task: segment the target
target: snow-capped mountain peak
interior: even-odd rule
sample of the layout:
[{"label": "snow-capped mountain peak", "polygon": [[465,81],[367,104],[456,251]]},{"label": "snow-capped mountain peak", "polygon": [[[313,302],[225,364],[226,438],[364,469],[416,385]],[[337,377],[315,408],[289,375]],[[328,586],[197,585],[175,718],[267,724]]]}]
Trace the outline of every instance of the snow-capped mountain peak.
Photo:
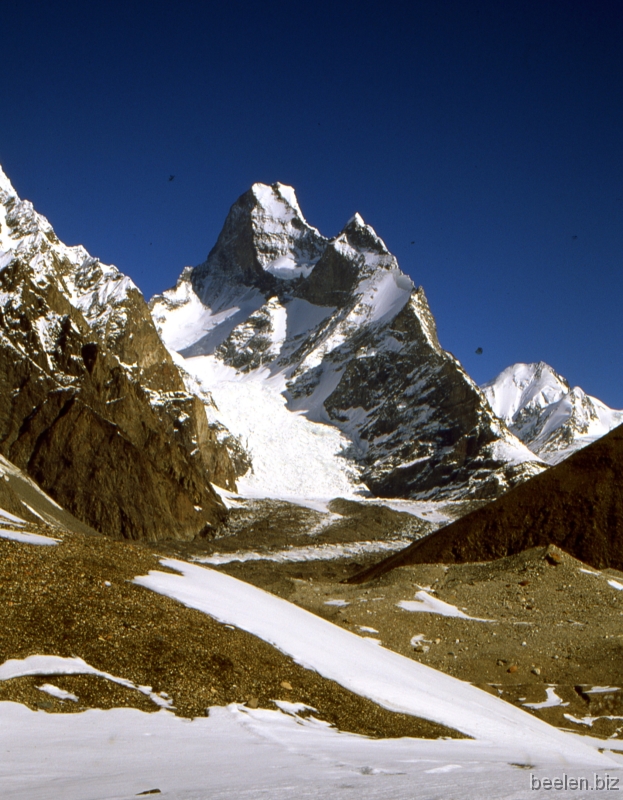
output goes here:
[{"label": "snow-capped mountain peak", "polygon": [[[255,184],[233,204],[218,240],[204,264],[185,270],[176,286],[151,300],[152,314],[166,345],[186,359],[186,369],[212,389],[217,406],[225,408],[233,397],[248,393],[248,408],[266,409],[267,394],[278,398],[272,415],[277,421],[289,412],[304,415],[318,435],[317,441],[327,441],[327,424],[341,431],[344,455],[336,460],[335,439],[331,439],[331,461],[342,476],[358,470],[370,491],[386,495],[464,491],[475,480],[478,494],[497,493],[515,481],[543,467],[491,412],[480,392],[454,358],[441,349],[423,290],[417,289],[371,226],[355,213],[334,239],[325,238],[303,218],[293,188],[277,184]],[[296,461],[278,465],[255,478],[264,482],[262,491],[275,489],[273,475],[300,475],[307,492],[314,486],[326,485],[326,474],[311,474],[309,455],[301,451]],[[254,454],[267,453],[275,441],[266,442],[264,421],[254,420],[251,412],[235,418],[223,410],[223,422],[245,440]],[[283,422],[270,438],[275,440],[290,427]],[[292,452],[282,443],[277,453]]]},{"label": "snow-capped mountain peak", "polygon": [[494,380],[481,386],[493,410],[528,447],[550,464],[558,463],[576,450],[588,444],[623,422],[623,411],[612,410],[595,397],[588,395],[579,387],[570,388],[568,381],[544,362],[520,363],[508,366]]},{"label": "snow-capped mountain peak", "polygon": [[115,314],[124,314],[123,307],[128,300],[130,293],[140,295],[138,288],[130,278],[122,274],[115,266],[102,264],[98,258],[90,256],[82,245],[68,246],[59,241],[48,219],[37,212],[30,201],[20,199],[3,171],[0,183],[0,268],[8,264],[17,256],[21,256],[30,263],[35,283],[41,287],[59,283],[73,305],[83,313],[88,323],[106,337],[114,336],[118,325],[110,325]]},{"label": "snow-capped mountain peak", "polygon": [[277,279],[289,281],[309,274],[325,249],[327,240],[314,228],[308,225],[302,214],[293,188],[279,183],[270,186],[256,182],[232,207],[216,244],[204,264],[197,268],[193,277],[193,288],[213,309],[216,284],[222,292],[225,283],[233,282],[266,290],[274,288]]},{"label": "snow-capped mountain peak", "polygon": [[518,412],[528,409],[542,409],[559,400],[570,391],[570,387],[566,380],[544,362],[529,363],[518,363],[510,366],[504,370],[492,381],[482,386],[496,415],[508,423],[513,423]]},{"label": "snow-capped mountain peak", "polygon": [[266,215],[271,217],[276,220],[281,220],[288,221],[295,217],[303,221],[303,216],[293,187],[277,182],[271,185],[259,183],[253,184],[250,190],[257,200],[258,204],[264,211]]}]

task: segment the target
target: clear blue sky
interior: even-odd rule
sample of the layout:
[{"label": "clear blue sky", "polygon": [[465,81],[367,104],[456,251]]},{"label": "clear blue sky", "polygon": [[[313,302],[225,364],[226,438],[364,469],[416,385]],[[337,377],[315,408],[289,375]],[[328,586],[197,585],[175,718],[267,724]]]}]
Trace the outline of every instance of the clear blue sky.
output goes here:
[{"label": "clear blue sky", "polygon": [[623,408],[623,53],[623,3],[573,0],[378,2],[135,2],[18,2],[3,5],[0,80],[0,161],[19,193],[50,219],[59,237],[69,244],[82,243],[94,255],[131,275],[147,297],[172,285],[184,265],[201,263],[214,243],[230,205],[255,181],[292,183],[307,220],[327,235],[335,235],[356,210],[376,229],[417,284],[424,286],[437,321],[442,345],[456,355],[479,383],[516,361],[545,360],[570,380],[614,407]]}]

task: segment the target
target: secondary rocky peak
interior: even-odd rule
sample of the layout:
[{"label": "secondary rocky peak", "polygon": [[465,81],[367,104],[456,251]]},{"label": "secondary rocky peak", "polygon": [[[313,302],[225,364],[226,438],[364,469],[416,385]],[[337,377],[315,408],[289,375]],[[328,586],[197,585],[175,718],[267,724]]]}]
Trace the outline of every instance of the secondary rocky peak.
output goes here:
[{"label": "secondary rocky peak", "polygon": [[380,255],[390,255],[388,249],[383,241],[376,233],[372,227],[365,222],[359,213],[355,213],[347,223],[338,235],[337,240],[345,240],[350,246],[359,251],[373,253]]}]

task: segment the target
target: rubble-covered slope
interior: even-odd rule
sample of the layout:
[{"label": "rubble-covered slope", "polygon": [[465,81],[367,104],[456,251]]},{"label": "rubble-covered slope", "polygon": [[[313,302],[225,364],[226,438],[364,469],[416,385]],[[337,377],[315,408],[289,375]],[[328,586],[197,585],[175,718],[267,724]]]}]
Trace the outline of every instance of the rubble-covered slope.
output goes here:
[{"label": "rubble-covered slope", "polygon": [[517,363],[505,369],[492,381],[481,386],[495,414],[505,422],[513,433],[548,464],[555,464],[623,423],[623,410],[613,410],[596,398],[586,394],[580,387],[570,387],[567,381],[544,362],[527,364]]},{"label": "rubble-covered slope", "polygon": [[220,427],[208,424],[205,405],[185,390],[183,377],[160,340],[143,297],[132,281],[114,267],[103,265],[80,247],[67,247],[59,241],[48,221],[34,210],[31,203],[20,200],[5,174],[0,170],[0,452],[25,471],[61,505],[85,523],[102,532],[118,537],[155,539],[167,537],[191,538],[223,518],[225,511],[209,480],[234,488],[235,473]]},{"label": "rubble-covered slope", "polygon": [[166,345],[186,358],[185,368],[198,376],[217,373],[215,362],[274,383],[280,379],[290,412],[302,413],[313,422],[337,427],[348,439],[342,455],[356,466],[364,484],[378,496],[451,497],[494,497],[521,480],[543,470],[543,464],[492,413],[483,395],[455,358],[439,345],[434,320],[422,288],[416,288],[372,228],[357,213],[334,239],[327,239],[305,221],[291,186],[256,184],[233,205],[217,242],[204,263],[184,270],[175,288],[153,298],[149,306]]}]

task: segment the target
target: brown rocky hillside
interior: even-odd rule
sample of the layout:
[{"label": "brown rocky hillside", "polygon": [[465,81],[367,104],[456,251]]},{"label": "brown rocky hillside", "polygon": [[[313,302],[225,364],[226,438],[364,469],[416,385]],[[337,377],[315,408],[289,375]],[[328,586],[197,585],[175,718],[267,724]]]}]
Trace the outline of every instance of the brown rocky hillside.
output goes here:
[{"label": "brown rocky hillside", "polygon": [[555,544],[576,558],[598,569],[609,568],[623,570],[623,425],[549,470],[512,489],[504,496],[351,577],[348,582],[358,583],[377,577],[396,567],[422,563],[457,563],[489,561],[518,553],[532,547]]},{"label": "brown rocky hillside", "polygon": [[225,440],[227,432],[207,420],[205,404],[185,391],[184,379],[158,336],[142,294],[124,274],[92,257],[82,247],[68,247],[58,240],[48,221],[35,212],[30,202],[20,200],[0,170],[0,453],[33,478],[52,498],[81,521],[104,534],[129,539],[193,538],[225,519],[225,509],[210,483],[235,489],[236,471]]}]

